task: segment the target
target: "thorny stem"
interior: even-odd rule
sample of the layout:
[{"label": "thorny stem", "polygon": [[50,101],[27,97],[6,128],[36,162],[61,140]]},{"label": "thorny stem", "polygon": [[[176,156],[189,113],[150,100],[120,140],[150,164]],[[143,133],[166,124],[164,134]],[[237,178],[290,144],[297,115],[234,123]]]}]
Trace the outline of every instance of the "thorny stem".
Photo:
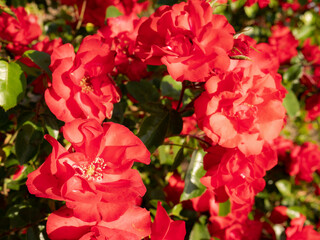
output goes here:
[{"label": "thorny stem", "polygon": [[82,24],[82,23],[84,16],[85,11],[87,2],[87,0],[84,0],[82,6],[81,11],[78,22],[76,28],[76,30],[79,30]]}]

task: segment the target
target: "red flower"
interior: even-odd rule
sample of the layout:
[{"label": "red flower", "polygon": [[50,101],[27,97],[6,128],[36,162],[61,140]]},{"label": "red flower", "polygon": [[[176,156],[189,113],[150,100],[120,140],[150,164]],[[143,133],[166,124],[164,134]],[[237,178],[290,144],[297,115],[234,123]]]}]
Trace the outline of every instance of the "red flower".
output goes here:
[{"label": "red flower", "polygon": [[269,43],[275,47],[277,49],[278,57],[280,64],[284,64],[289,62],[291,58],[297,55],[297,48],[299,44],[299,41],[295,39],[290,30],[288,27],[281,25],[276,25],[271,28],[272,32],[271,38],[270,36],[269,39]]},{"label": "red flower", "polygon": [[304,42],[302,50],[301,50],[306,60],[314,64],[319,64],[320,62],[320,47],[316,45],[311,45],[311,39],[309,38],[304,41]]},{"label": "red flower", "polygon": [[119,95],[112,80],[107,74],[113,69],[114,63],[114,52],[110,50],[110,45],[102,38],[96,35],[85,37],[76,55],[71,44],[66,44],[54,50],[51,58],[52,80],[52,84],[45,93],[45,99],[48,106],[58,119],[67,122],[71,121],[77,118],[84,118],[82,119],[92,118],[102,122],[106,117],[111,118],[113,108],[113,104],[119,101]]},{"label": "red flower", "polygon": [[127,239],[138,240],[149,235],[151,231],[151,221],[149,212],[143,208],[135,207],[130,208],[122,215],[117,219],[113,221],[92,221],[87,222],[75,217],[72,210],[65,207],[63,207],[49,215],[47,223],[47,232],[51,240],[70,240],[79,239],[83,240],[100,239],[114,239],[112,240]]},{"label": "red flower", "polygon": [[296,175],[297,180],[303,180],[309,182],[311,182],[313,178],[312,176],[313,172],[314,172],[320,169],[320,151],[318,145],[309,142],[305,142],[302,146],[297,146],[292,150],[291,155],[291,160],[288,171],[291,176]]},{"label": "red flower", "polygon": [[99,30],[99,34],[106,38],[112,39],[112,47],[116,52],[115,64],[118,73],[124,74],[128,76],[130,80],[137,81],[149,75],[146,69],[147,65],[140,60],[135,54],[135,50],[136,38],[138,34],[138,30],[140,26],[147,18],[139,18],[133,14],[127,16],[121,16],[114,18],[109,18],[107,22],[107,26]]},{"label": "red flower", "polygon": [[138,49],[138,53],[141,58],[146,60],[147,64],[156,65],[165,64],[170,75],[177,81],[189,80],[195,82],[205,81],[205,78],[211,73],[213,69],[227,70],[230,62],[229,58],[227,53],[233,48],[233,38],[234,30],[225,17],[221,15],[212,15],[212,9],[206,1],[191,0],[186,3],[184,2],[170,6],[163,6],[157,9],[153,15],[141,25],[137,39]]},{"label": "red flower", "polygon": [[304,226],[304,222],[306,221],[306,217],[304,215],[300,214],[300,216],[301,217],[292,219],[290,224],[291,226],[287,228],[285,232],[286,234],[287,240],[308,240],[319,239],[320,237],[320,233],[314,230],[313,227],[314,226]]},{"label": "red flower", "polygon": [[25,45],[29,44],[40,36],[42,32],[40,26],[37,22],[37,16],[30,14],[28,15],[23,6],[17,8],[12,8],[12,11],[16,14],[17,19],[4,12],[1,13],[0,18],[0,38],[4,40],[8,41],[14,44]]},{"label": "red flower", "polygon": [[[209,230],[212,236],[217,237],[222,240],[259,240],[261,235],[262,227],[262,223],[258,221],[247,219],[243,222],[240,222],[235,219],[222,218],[216,217],[212,224],[209,225]],[[219,219],[220,221],[217,220]]]},{"label": "red flower", "polygon": [[278,206],[273,209],[269,218],[272,223],[277,224],[281,224],[287,220],[288,218],[287,212],[288,208],[285,206]]},{"label": "red flower", "polygon": [[208,153],[204,156],[204,169],[207,170],[206,174],[200,181],[208,188],[214,191],[218,200],[225,197],[218,196],[225,193],[220,188],[224,188],[225,192],[233,202],[240,204],[252,204],[255,196],[258,192],[262,191],[265,185],[263,178],[267,170],[269,170],[276,165],[277,161],[276,152],[271,148],[265,145],[264,147],[259,155],[252,155],[247,157],[237,149],[229,149],[218,146],[215,146],[208,149]]},{"label": "red flower", "polygon": [[210,223],[208,226],[209,231],[212,236],[217,237],[222,240],[259,240],[260,238],[262,227],[262,223],[258,221],[253,221],[248,219],[248,215],[252,208],[252,205],[249,204],[239,205],[235,203],[231,200],[230,202],[231,206],[230,212],[227,216],[223,216],[211,215],[210,219]]},{"label": "red flower", "polygon": [[290,162],[290,153],[294,147],[294,144],[292,140],[286,139],[284,137],[280,136],[277,138],[273,140],[272,146],[277,152],[278,157],[279,161],[282,161],[286,163]]},{"label": "red flower", "polygon": [[151,240],[183,240],[185,236],[186,232],[185,227],[185,222],[183,221],[175,221],[171,220],[166,211],[163,207],[162,207],[160,202],[159,201],[157,207],[157,211],[153,224],[152,223],[151,236]]},{"label": "red flower", "polygon": [[[230,55],[241,55],[248,56],[256,66],[258,66],[261,71],[266,74],[270,73],[274,78],[278,75],[277,73],[280,65],[277,57],[277,53],[276,49],[267,43],[261,43],[257,44],[255,40],[248,36],[241,33],[235,41],[234,49],[231,51]],[[237,61],[232,61],[232,63],[237,63],[237,66],[246,68],[246,67],[251,65],[251,61],[246,61],[241,60]]]},{"label": "red flower", "polygon": [[180,134],[182,135],[185,134],[194,134],[198,131],[197,126],[196,115],[194,114],[191,116],[187,117],[183,117],[183,128]]},{"label": "red flower", "polygon": [[281,86],[280,82],[276,81],[271,75],[262,73],[256,66],[252,64],[246,68],[234,68],[232,72],[211,77],[205,84],[206,91],[195,101],[195,111],[199,126],[214,143],[229,148],[238,147],[245,155],[256,154],[260,154],[264,142],[270,142],[279,135],[283,125],[285,114],[285,110],[282,103],[284,97],[285,89]]},{"label": "red flower", "polygon": [[[134,161],[146,163],[150,163],[150,154],[144,145],[135,135],[122,125],[111,123],[104,123],[102,128],[95,120],[80,120],[70,123],[64,127],[66,138],[70,141],[75,152],[71,152],[66,150],[54,139],[48,135],[45,136],[54,149],[45,162],[35,171],[29,174],[27,184],[29,191],[39,197],[49,198],[66,201],[67,207],[73,209],[75,217],[85,221],[96,221],[102,219],[106,221],[112,221],[118,218],[131,206],[136,204],[144,194],[146,190],[138,171],[130,168]],[[73,137],[67,134],[73,132]]]},{"label": "red flower", "polygon": [[306,105],[305,107],[307,111],[307,118],[311,119],[309,120],[314,120],[318,117],[320,116],[320,94],[315,94],[306,99]]},{"label": "red flower", "polygon": [[178,173],[174,173],[169,179],[168,181],[168,185],[163,189],[166,195],[166,198],[167,202],[171,202],[175,205],[179,203],[180,201],[180,197],[183,191],[185,184],[181,177]]}]

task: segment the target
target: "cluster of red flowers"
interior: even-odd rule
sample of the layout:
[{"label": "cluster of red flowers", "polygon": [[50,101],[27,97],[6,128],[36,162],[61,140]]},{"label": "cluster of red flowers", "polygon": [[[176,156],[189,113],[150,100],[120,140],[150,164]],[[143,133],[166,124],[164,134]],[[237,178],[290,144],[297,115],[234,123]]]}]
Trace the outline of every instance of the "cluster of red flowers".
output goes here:
[{"label": "cluster of red flowers", "polygon": [[[9,41],[7,47],[21,61],[28,66],[37,67],[29,59],[21,57],[24,51],[31,49],[51,53],[51,61],[52,81],[48,82],[48,87],[45,92],[45,100],[52,113],[60,120],[66,122],[62,130],[65,139],[71,144],[67,150],[55,139],[49,135],[44,136],[52,146],[52,152],[43,164],[28,176],[27,184],[29,192],[39,197],[48,198],[67,202],[65,206],[54,212],[48,217],[47,230],[50,239],[141,239],[149,236],[153,239],[164,239],[168,237],[176,239],[183,239],[185,232],[184,222],[171,220],[164,209],[160,204],[153,224],[151,225],[150,213],[146,209],[139,207],[146,190],[138,171],[132,168],[134,162],[150,164],[150,153],[138,137],[122,125],[110,122],[102,123],[106,118],[111,118],[114,103],[120,100],[120,93],[110,75],[121,73],[126,74],[133,80],[138,80],[147,74],[145,63],[134,56],[133,51],[138,28],[144,19],[138,19],[133,13],[119,18],[114,22],[108,20],[108,25],[100,30],[98,34],[86,37],[82,42],[76,54],[71,44],[62,45],[61,38],[50,42],[47,38],[29,47],[33,40],[39,38],[41,31],[34,15],[27,15],[23,7],[13,10],[17,16],[19,21],[8,14],[2,14],[0,20],[4,29],[2,39]],[[42,92],[47,86],[35,81],[36,92]],[[123,23],[123,28],[115,28],[119,21]],[[132,71],[137,65],[142,67],[138,70]],[[131,20],[132,26],[124,25]]]}]

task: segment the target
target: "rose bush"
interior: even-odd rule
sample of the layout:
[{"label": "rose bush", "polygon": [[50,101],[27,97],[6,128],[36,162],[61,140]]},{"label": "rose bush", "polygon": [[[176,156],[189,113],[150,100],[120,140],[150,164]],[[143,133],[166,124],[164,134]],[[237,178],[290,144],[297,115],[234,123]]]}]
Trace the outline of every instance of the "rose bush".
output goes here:
[{"label": "rose bush", "polygon": [[320,215],[319,92],[319,5],[317,1],[253,1],[227,0],[211,1],[189,0],[185,1],[149,0],[103,1],[99,0],[21,1],[0,1],[0,107],[0,203],[0,239],[89,239],[152,239],[156,240],[175,239],[253,239],[315,239],[319,237]]}]

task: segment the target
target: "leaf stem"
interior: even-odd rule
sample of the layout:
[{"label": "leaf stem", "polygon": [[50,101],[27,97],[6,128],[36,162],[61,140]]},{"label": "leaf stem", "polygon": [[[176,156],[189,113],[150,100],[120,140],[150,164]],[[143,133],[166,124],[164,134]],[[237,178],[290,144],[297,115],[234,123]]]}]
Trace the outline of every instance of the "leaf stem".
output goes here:
[{"label": "leaf stem", "polygon": [[78,22],[76,27],[76,31],[79,30],[82,24],[83,20],[86,7],[87,1],[88,0],[84,0],[82,6],[81,11]]}]

